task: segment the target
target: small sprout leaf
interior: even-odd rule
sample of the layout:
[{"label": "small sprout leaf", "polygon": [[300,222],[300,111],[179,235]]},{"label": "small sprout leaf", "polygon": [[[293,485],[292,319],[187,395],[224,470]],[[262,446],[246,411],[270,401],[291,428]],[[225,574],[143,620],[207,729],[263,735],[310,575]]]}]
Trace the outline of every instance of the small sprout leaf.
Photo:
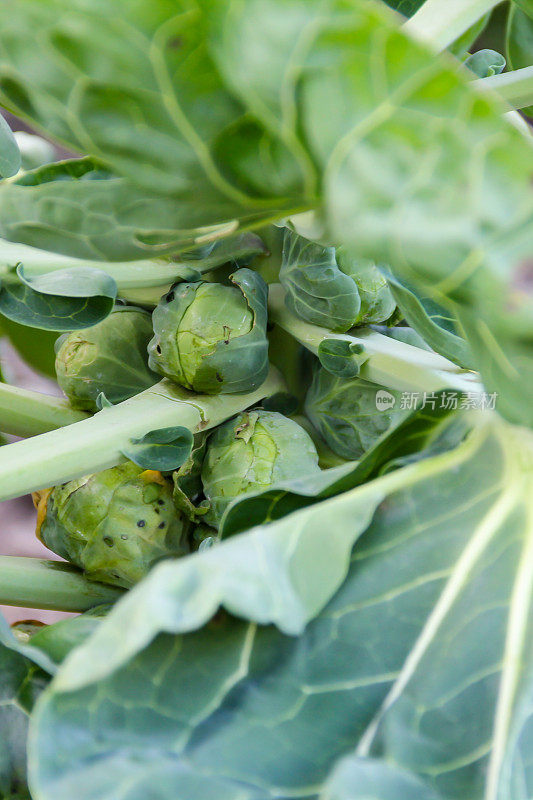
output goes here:
[{"label": "small sprout leaf", "polygon": [[190,455],[193,443],[193,436],[190,430],[181,426],[158,429],[151,431],[139,439],[132,439],[129,446],[122,451],[123,455],[144,469],[157,470],[165,472],[177,469],[185,462]]},{"label": "small sprout leaf", "polygon": [[40,276],[28,277],[24,274],[23,264],[19,264],[16,270],[17,281],[12,272],[2,283],[0,290],[0,313],[12,320],[28,326],[47,330],[68,331],[89,327],[103,320],[112,310],[117,293],[117,287],[114,279],[101,270],[87,267],[72,268],[54,271]]},{"label": "small sprout leaf", "polygon": [[113,406],[113,403],[108,400],[104,392],[100,392],[95,400],[98,411],[101,411],[105,409]]},{"label": "small sprout leaf", "polygon": [[506,61],[505,57],[496,51],[489,49],[483,49],[469,56],[464,62],[464,66],[468,67],[473,72],[480,78],[484,78],[500,74],[504,69],[506,65]]},{"label": "small sprout leaf", "polygon": [[318,348],[318,357],[322,366],[333,375],[338,377],[351,378],[355,377],[359,374],[361,365],[369,359],[362,345],[347,340],[333,339],[325,339],[320,344]]}]

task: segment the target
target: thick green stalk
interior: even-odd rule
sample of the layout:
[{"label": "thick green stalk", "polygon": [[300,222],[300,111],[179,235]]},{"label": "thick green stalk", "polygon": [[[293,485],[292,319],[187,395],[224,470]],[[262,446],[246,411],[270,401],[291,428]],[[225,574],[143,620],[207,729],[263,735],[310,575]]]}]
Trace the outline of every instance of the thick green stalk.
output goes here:
[{"label": "thick green stalk", "polygon": [[0,383],[0,431],[23,437],[29,437],[49,431],[78,422],[88,416],[85,412],[72,409],[66,400],[2,383]]},{"label": "thick green stalk", "polygon": [[82,612],[95,606],[116,601],[123,593],[121,589],[87,580],[77,568],[67,563],[30,558],[9,556],[0,556],[0,604],[33,608],[60,610],[74,612]]},{"label": "thick green stalk", "polygon": [[437,51],[443,50],[456,40],[489,11],[493,9],[502,0],[426,0],[419,10],[404,24],[404,30],[414,37],[424,41]]},{"label": "thick green stalk", "polygon": [[158,286],[167,286],[173,282],[187,264],[173,262],[163,259],[142,260],[130,262],[114,262],[94,261],[51,253],[33,247],[0,240],[0,270],[6,271],[12,269],[21,262],[24,267],[25,275],[29,277],[40,275],[59,270],[80,267],[90,267],[102,270],[114,278],[120,290],[125,289]]},{"label": "thick green stalk", "polygon": [[284,389],[284,384],[280,375],[273,367],[267,379],[260,388],[248,394],[207,396],[191,393],[165,380],[138,395],[72,425],[29,439],[0,447],[0,501],[15,497],[29,492],[63,483],[71,479],[111,467],[125,460],[121,452],[129,443],[132,438],[141,437],[151,430],[182,425],[195,433],[215,426],[266,397]]},{"label": "thick green stalk", "polygon": [[284,329],[312,352],[317,353],[320,342],[326,339],[335,339],[346,340],[363,346],[368,359],[362,366],[360,374],[362,378],[399,391],[422,392],[433,392],[446,389],[469,392],[481,392],[483,389],[475,373],[463,370],[441,355],[409,345],[365,328],[357,329],[356,333],[338,334],[303,321],[290,312],[285,304],[285,293],[280,284],[270,286],[269,299],[270,320]]},{"label": "thick green stalk", "polygon": [[533,66],[529,66],[524,68],[508,72],[503,73],[474,81],[472,85],[481,90],[486,90],[495,91],[506,100],[515,108],[522,108],[533,105]]}]

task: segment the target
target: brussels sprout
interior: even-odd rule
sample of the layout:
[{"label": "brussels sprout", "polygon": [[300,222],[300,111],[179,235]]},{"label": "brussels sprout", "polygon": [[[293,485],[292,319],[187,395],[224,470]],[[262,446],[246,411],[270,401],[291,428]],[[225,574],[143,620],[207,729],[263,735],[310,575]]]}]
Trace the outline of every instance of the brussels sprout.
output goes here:
[{"label": "brussels sprout", "polygon": [[267,287],[260,275],[246,268],[237,271],[231,277],[234,286],[199,281],[177,284],[161,301],[153,313],[154,336],[149,345],[149,366],[188,389],[207,394],[249,392],[261,385],[268,374],[268,341],[266,337],[267,309]]},{"label": "brussels sprout", "polygon": [[347,378],[335,376],[321,366],[316,370],[305,401],[305,412],[324,440],[333,451],[344,458],[351,460],[359,459],[392,425],[397,424],[406,413],[400,410],[399,393],[391,391],[357,377]]},{"label": "brussels sprout", "polygon": [[148,313],[133,307],[119,306],[106,318],[92,327],[66,334],[57,340],[55,365],[58,383],[73,407],[92,412],[98,411],[96,401],[102,391],[111,403],[118,403],[153,385],[161,378],[148,368],[147,346],[152,335],[151,318]]},{"label": "brussels sprout", "polygon": [[150,470],[144,471],[131,461],[116,467],[72,481],[41,493],[38,499],[37,535],[50,550],[84,569],[88,578],[128,588],[142,578],[156,561],[168,557],[180,556],[188,552],[188,536],[192,524],[176,512],[172,498],[172,484],[158,472]]},{"label": "brussels sprout", "polygon": [[383,322],[391,317],[396,305],[385,278],[373,262],[354,259],[342,248],[336,250],[310,241],[287,229],[284,241],[282,265],[279,278],[287,293],[287,305],[297,315],[308,322],[325,327],[330,330],[344,332],[354,326]]},{"label": "brussels sprout", "polygon": [[202,481],[205,495],[210,507],[203,520],[216,527],[219,523],[226,508],[233,499],[248,492],[266,489],[276,483],[319,472],[317,451],[307,432],[292,420],[277,412],[257,410],[243,413],[222,425],[210,436],[202,470]]}]

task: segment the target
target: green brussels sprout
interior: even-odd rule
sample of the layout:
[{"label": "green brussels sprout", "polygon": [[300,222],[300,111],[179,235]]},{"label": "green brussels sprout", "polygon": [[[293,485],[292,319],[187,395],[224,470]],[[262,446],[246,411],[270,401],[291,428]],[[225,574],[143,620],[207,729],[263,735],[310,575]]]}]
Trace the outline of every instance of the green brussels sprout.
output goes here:
[{"label": "green brussels sprout", "polygon": [[209,438],[202,469],[203,490],[209,506],[203,521],[217,527],[227,506],[235,497],[251,492],[269,488],[273,484],[319,472],[317,451],[308,433],[295,422],[279,413],[262,410],[256,410],[242,413],[219,427]]},{"label": "green brussels sprout", "polygon": [[188,537],[192,523],[176,512],[172,497],[172,484],[157,471],[143,470],[132,462],[127,463],[73,481],[38,494],[37,535],[49,549],[83,569],[90,579],[128,588],[140,580],[156,562],[164,558],[181,556],[188,552]]},{"label": "green brussels sprout", "polygon": [[149,345],[149,363],[150,367],[188,389],[207,394],[250,392],[261,385],[268,374],[268,341],[266,335],[267,311],[267,287],[261,276],[245,267],[231,275],[233,286],[200,281],[177,284],[161,301],[153,313],[154,336]]},{"label": "green brussels sprout", "polygon": [[327,247],[308,240],[287,229],[285,234],[282,263],[279,278],[287,293],[286,300],[288,307],[298,316],[311,323],[325,327],[333,331],[345,332],[352,327],[383,322],[389,319],[395,310],[396,304],[385,278],[373,262],[353,258],[342,248]]},{"label": "green brussels sprout", "polygon": [[137,308],[119,305],[107,318],[89,328],[75,331],[58,338],[56,345],[56,360],[55,365],[58,383],[74,408],[94,412],[98,410],[96,400],[102,392],[111,403],[118,403],[154,385],[161,378],[149,369],[147,347],[153,332],[150,314]]},{"label": "green brussels sprout", "polygon": [[348,378],[335,376],[322,367],[316,369],[305,403],[305,413],[330,448],[338,455],[349,460],[356,460],[372,447],[382,435],[405,416],[405,411],[400,410],[400,394],[383,388],[358,377]]}]

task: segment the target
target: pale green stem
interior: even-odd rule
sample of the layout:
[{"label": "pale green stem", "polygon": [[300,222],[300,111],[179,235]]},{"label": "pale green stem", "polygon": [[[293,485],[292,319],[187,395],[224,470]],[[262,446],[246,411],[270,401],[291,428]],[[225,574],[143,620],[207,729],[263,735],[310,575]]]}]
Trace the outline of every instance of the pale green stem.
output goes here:
[{"label": "pale green stem", "polygon": [[88,416],[85,412],[72,409],[66,400],[2,383],[0,383],[0,431],[23,437],[29,437],[49,431],[78,422]]},{"label": "pale green stem", "polygon": [[172,281],[166,284],[151,287],[119,289],[120,297],[127,302],[137,305],[143,306],[150,310],[157,306],[162,297],[168,292],[175,281]]},{"label": "pale green stem", "polygon": [[[186,263],[171,262],[164,259],[143,260],[128,262],[110,262],[89,260],[51,253],[32,247],[0,240],[0,267],[5,272],[12,269],[20,263],[24,265],[24,272],[27,277],[36,276],[59,270],[81,267],[90,267],[104,271],[115,279],[119,289],[139,288],[157,286],[165,286],[171,284],[184,267],[191,267],[202,270],[194,262]],[[205,266],[206,270],[213,267]]]},{"label": "pale green stem", "polygon": [[67,563],[30,558],[9,556],[0,556],[0,604],[33,608],[48,609],[75,612],[82,612],[99,605],[116,601],[123,593],[121,589],[87,580],[77,568]]},{"label": "pale green stem", "polygon": [[269,319],[279,325],[312,352],[316,354],[321,341],[328,339],[345,340],[363,346],[368,359],[361,367],[360,376],[365,379],[398,391],[419,392],[433,392],[446,389],[469,392],[482,392],[483,388],[475,373],[463,370],[441,355],[409,345],[365,328],[359,328],[345,334],[338,334],[303,321],[289,311],[284,300],[285,294],[283,288],[279,284],[270,286],[269,299]]},{"label": "pale green stem", "polygon": [[472,85],[477,89],[484,90],[495,91],[515,108],[523,108],[533,104],[533,66],[529,66],[524,68],[481,79],[475,80]]},{"label": "pale green stem", "polygon": [[272,368],[266,381],[255,391],[247,394],[197,395],[180,388],[165,380],[138,395],[72,425],[29,439],[0,447],[0,501],[57,484],[111,467],[126,460],[121,451],[128,446],[132,438],[142,437],[151,430],[182,425],[194,433],[214,427],[264,398],[284,390],[284,382],[277,370]]},{"label": "pale green stem", "polygon": [[437,51],[443,50],[456,40],[489,11],[493,9],[502,0],[426,0],[419,10],[402,26],[410,35],[423,41]]}]

